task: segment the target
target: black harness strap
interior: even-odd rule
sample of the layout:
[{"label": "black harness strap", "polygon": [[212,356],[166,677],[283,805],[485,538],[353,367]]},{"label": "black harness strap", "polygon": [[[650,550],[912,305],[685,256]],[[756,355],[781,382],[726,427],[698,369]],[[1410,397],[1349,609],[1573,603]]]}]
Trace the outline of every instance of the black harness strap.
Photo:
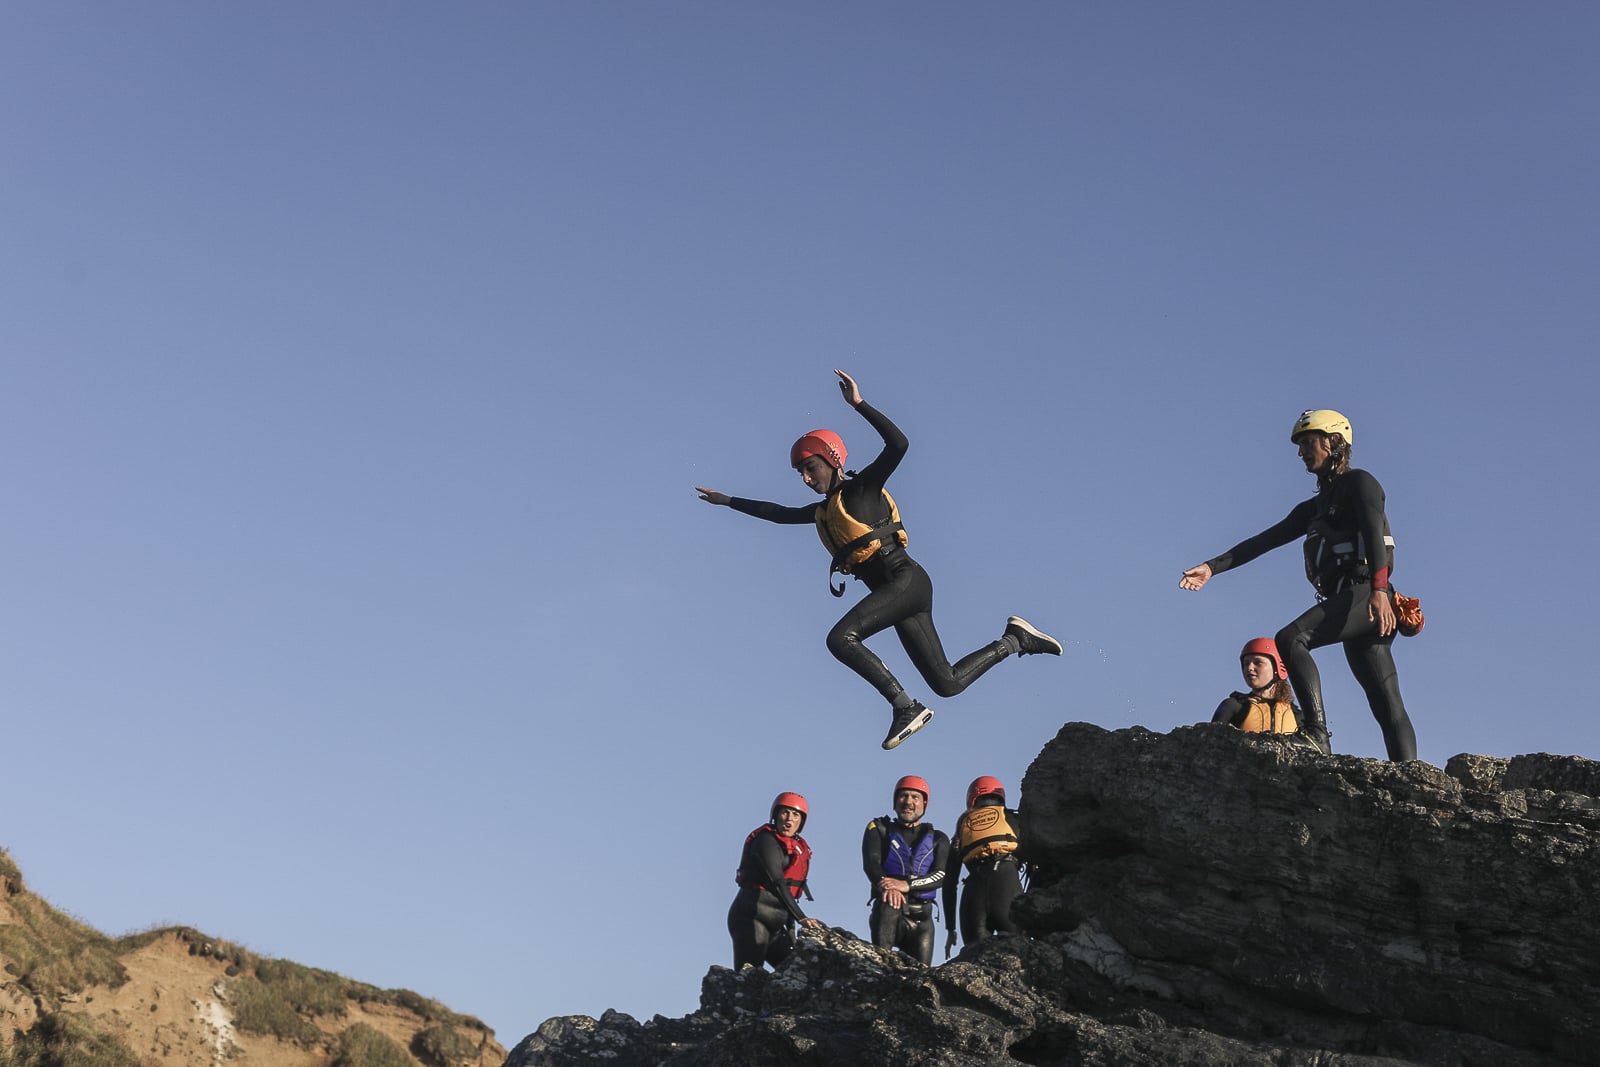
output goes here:
[{"label": "black harness strap", "polygon": [[836,587],[833,583],[833,576],[837,573],[843,573],[843,567],[849,564],[849,558],[853,553],[875,541],[887,541],[893,534],[904,531],[903,523],[888,520],[872,527],[868,532],[844,545],[834,553],[828,576],[828,582],[830,591],[834,597],[843,597],[845,586],[842,580]]}]

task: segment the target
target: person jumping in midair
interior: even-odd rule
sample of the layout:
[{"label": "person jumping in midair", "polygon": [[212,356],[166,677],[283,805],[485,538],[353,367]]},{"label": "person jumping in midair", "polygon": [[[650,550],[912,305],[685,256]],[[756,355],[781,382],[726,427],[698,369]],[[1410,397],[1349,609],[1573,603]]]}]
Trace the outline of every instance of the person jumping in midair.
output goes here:
[{"label": "person jumping in midair", "polygon": [[883,437],[884,450],[860,472],[844,470],[847,452],[838,434],[822,428],[803,435],[791,448],[791,464],[810,488],[824,498],[820,504],[793,507],[731,496],[705,487],[695,487],[702,500],[779,524],[814,524],[833,561],[828,580],[835,596],[843,595],[844,585],[832,586],[832,573],[848,574],[863,582],[870,592],[828,632],[827,647],[836,658],[875,687],[892,705],[892,725],[881,747],[892,750],[931,720],[933,712],[908,694],[880,658],[862,644],[865,639],[893,626],[921,678],[941,697],[955,696],[1009,654],[1062,654],[1062,644],[1018,616],[1009,617],[1002,637],[949,664],[932,617],[933,589],[929,574],[904,551],[908,540],[895,503],[884,486],[908,450],[908,439],[889,419],[865,402],[853,377],[836,369],[843,398]]}]

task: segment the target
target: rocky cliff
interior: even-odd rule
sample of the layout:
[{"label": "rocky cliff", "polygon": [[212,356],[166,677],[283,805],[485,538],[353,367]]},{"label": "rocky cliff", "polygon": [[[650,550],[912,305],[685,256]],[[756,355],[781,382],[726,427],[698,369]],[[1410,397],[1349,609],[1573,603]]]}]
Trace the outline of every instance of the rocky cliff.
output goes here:
[{"label": "rocky cliff", "polygon": [[712,968],[703,981],[700,1010],[684,1018],[640,1022],[621,1014],[549,1019],[512,1051],[505,1067],[565,1067],[569,1065],[990,1065],[1475,1065],[1509,1067],[1600,1061],[1600,764],[1571,756],[1455,757],[1445,769],[1318,754],[1221,726],[1184,727],[1168,735],[1069,723],[1037,757],[1024,780],[1020,806],[1034,879],[1019,909],[1031,936],[994,938],[933,969],[878,951],[841,929],[803,938],[800,950],[776,972]]}]

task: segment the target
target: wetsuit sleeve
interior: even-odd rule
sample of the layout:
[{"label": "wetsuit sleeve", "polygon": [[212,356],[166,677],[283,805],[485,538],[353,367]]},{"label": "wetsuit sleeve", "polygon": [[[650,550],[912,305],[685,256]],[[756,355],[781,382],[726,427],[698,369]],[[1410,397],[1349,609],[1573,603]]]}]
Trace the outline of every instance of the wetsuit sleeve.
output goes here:
[{"label": "wetsuit sleeve", "polygon": [[881,490],[910,447],[908,439],[889,419],[866,402],[862,402],[855,408],[880,435],[884,442],[884,449],[873,461],[859,470],[855,482]]},{"label": "wetsuit sleeve", "polygon": [[870,884],[875,888],[878,880],[884,876],[883,854],[886,835],[880,830],[878,820],[874,820],[868,824],[863,836],[862,849],[863,870]]},{"label": "wetsuit sleeve", "polygon": [[811,524],[815,523],[816,505],[792,507],[769,502],[731,496],[727,506],[738,512],[771,522],[782,524]]},{"label": "wetsuit sleeve", "polygon": [[[1389,557],[1385,543],[1385,495],[1377,479],[1365,470],[1356,469],[1348,472],[1346,476],[1350,481],[1350,497],[1356,510],[1358,528],[1369,553],[1368,567],[1373,578],[1388,570]],[[1391,576],[1385,573],[1386,580]]]},{"label": "wetsuit sleeve", "polygon": [[951,849],[949,838],[941,831],[933,830],[935,846],[931,865],[927,875],[907,880],[910,891],[922,891],[941,888],[946,884]]},{"label": "wetsuit sleeve", "polygon": [[1211,723],[1221,723],[1234,724],[1242,708],[1242,704],[1237,694],[1230,694],[1217,707],[1211,719]]},{"label": "wetsuit sleeve", "polygon": [[1247,563],[1268,551],[1287,544],[1306,533],[1309,524],[1315,513],[1314,498],[1297,504],[1285,518],[1266,530],[1237,544],[1224,553],[1205,562],[1214,575]]},{"label": "wetsuit sleeve", "polygon": [[784,871],[787,865],[787,856],[773,834],[762,833],[756,841],[755,857],[763,875],[762,884],[777,887],[774,891],[796,921],[803,921],[806,917],[792,893],[785,888]]},{"label": "wetsuit sleeve", "polygon": [[[952,932],[956,929],[957,907],[957,899],[961,869],[961,862],[958,852],[953,846],[947,848],[947,859],[944,866],[945,880],[941,888],[943,910],[945,915],[947,929]],[[957,835],[959,839],[964,814],[957,824]]]}]

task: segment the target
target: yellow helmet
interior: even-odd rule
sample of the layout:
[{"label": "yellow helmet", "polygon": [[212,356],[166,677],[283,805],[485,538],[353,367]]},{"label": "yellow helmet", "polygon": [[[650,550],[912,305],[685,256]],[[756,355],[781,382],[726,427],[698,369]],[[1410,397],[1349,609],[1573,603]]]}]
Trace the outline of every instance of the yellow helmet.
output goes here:
[{"label": "yellow helmet", "polygon": [[1291,443],[1296,443],[1299,436],[1304,433],[1314,431],[1330,434],[1335,433],[1341,434],[1346,444],[1353,445],[1353,431],[1349,420],[1339,412],[1329,409],[1309,409],[1301,413],[1296,422],[1291,433]]}]

